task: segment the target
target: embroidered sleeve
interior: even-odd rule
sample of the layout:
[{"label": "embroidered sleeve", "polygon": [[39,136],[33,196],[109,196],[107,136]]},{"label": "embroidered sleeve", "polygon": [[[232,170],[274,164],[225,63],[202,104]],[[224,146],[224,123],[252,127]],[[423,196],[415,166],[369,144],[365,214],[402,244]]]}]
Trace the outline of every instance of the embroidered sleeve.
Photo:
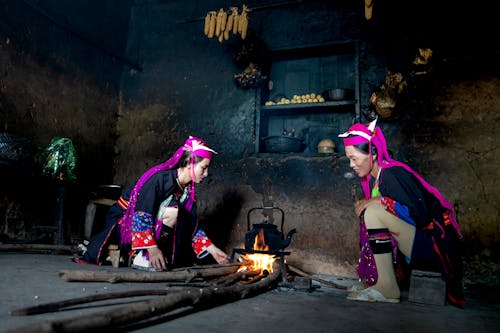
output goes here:
[{"label": "embroidered sleeve", "polygon": [[415,221],[411,218],[408,207],[399,203],[396,201],[388,197],[381,197],[381,203],[382,205],[386,211],[403,220],[410,224],[415,225]]},{"label": "embroidered sleeve", "polygon": [[156,241],[154,233],[154,229],[155,223],[154,219],[151,214],[142,211],[138,211],[134,213],[132,221],[132,249],[136,249],[149,248],[156,246]]},{"label": "embroidered sleeve", "polygon": [[401,218],[408,222],[411,221],[404,218],[407,216],[419,227],[427,225],[431,222],[436,208],[440,209],[440,205],[435,205],[435,201],[432,199],[432,195],[428,192],[413,174],[401,167],[392,167],[383,170],[379,187],[381,196],[390,198],[399,205],[394,204],[394,208]]},{"label": "embroidered sleeve", "polygon": [[200,229],[199,228],[192,239],[192,247],[197,257],[198,258],[202,258],[209,254],[208,253],[207,248],[213,244],[204,231]]}]

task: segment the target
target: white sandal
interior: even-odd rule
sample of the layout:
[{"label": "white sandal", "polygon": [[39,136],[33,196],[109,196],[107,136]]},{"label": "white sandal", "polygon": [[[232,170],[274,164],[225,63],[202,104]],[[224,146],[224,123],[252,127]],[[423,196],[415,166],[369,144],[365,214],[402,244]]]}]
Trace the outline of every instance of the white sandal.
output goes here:
[{"label": "white sandal", "polygon": [[351,292],[357,292],[365,289],[368,288],[368,285],[362,282],[361,282],[354,284],[347,288],[346,291]]},{"label": "white sandal", "polygon": [[359,291],[348,294],[347,299],[352,300],[358,301],[373,302],[400,303],[400,299],[398,298],[387,298],[383,296],[380,292],[370,287]]}]

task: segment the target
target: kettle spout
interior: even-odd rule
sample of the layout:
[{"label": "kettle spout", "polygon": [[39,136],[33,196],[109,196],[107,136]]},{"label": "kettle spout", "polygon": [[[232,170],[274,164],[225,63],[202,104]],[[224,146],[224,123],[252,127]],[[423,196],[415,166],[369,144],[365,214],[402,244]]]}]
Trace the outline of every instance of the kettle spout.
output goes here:
[{"label": "kettle spout", "polygon": [[287,233],[287,234],[285,238],[282,242],[282,248],[288,247],[290,243],[292,238],[293,234],[297,232],[295,228],[291,230]]}]

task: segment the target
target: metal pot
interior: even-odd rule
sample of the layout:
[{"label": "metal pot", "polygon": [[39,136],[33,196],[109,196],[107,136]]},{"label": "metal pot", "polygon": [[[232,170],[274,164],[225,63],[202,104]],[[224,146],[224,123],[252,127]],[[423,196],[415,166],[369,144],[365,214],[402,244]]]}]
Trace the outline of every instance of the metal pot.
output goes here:
[{"label": "metal pot", "polygon": [[334,88],[336,89],[329,89],[324,91],[322,95],[327,101],[337,101],[351,99],[353,98],[354,92],[352,89]]},{"label": "metal pot", "polygon": [[263,138],[265,150],[266,152],[277,153],[297,152],[301,152],[304,148],[304,146],[301,139],[295,137],[287,136],[270,136]]}]

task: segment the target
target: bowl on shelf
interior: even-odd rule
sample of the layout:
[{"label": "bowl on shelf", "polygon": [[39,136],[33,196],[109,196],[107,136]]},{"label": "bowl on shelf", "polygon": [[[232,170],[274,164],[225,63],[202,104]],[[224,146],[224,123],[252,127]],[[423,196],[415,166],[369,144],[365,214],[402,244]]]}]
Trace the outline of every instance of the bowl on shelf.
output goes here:
[{"label": "bowl on shelf", "polygon": [[288,136],[284,136],[270,136],[263,138],[264,146],[266,152],[275,153],[303,152],[304,147],[302,139],[296,137]]},{"label": "bowl on shelf", "polygon": [[352,89],[336,88],[335,89],[331,89],[325,90],[322,94],[326,101],[335,101],[348,100],[354,98],[354,90]]}]

